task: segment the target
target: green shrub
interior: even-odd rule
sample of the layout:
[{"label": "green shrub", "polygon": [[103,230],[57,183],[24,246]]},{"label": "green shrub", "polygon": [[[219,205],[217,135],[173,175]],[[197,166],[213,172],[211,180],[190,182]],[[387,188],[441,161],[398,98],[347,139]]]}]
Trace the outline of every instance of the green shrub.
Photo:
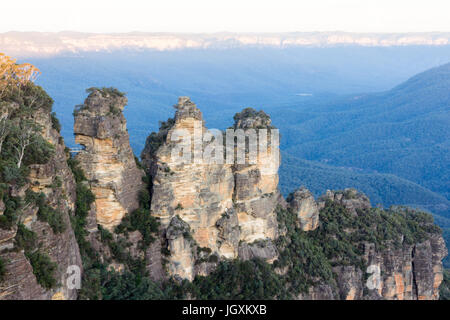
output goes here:
[{"label": "green shrub", "polygon": [[155,234],[157,234],[159,227],[159,222],[155,217],[151,215],[150,210],[141,208],[134,211],[130,214],[124,217],[120,225],[116,229],[116,233],[123,233],[129,231],[134,231],[138,230],[141,234],[143,238],[142,243],[144,248],[148,247],[152,242],[156,239]]},{"label": "green shrub", "polygon": [[[178,286],[184,294],[190,292],[198,299],[232,299],[236,300],[249,299],[265,299],[286,298],[285,289],[285,285],[280,276],[276,274],[268,263],[258,259],[247,261],[239,261],[241,260],[226,261],[219,264],[217,268],[208,277],[197,276],[192,284],[184,283]],[[169,291],[176,293],[177,289],[172,287]]]},{"label": "green shrub", "polygon": [[39,164],[46,164],[54,154],[54,146],[43,138],[40,134],[35,136],[34,143],[30,144],[27,148],[25,153],[23,161],[24,165]]},{"label": "green shrub", "polygon": [[61,125],[57,117],[55,112],[52,112],[51,115],[52,128],[59,132],[61,131]]},{"label": "green shrub", "polygon": [[86,219],[91,208],[92,203],[95,201],[95,197],[91,191],[85,183],[86,179],[83,171],[79,165],[78,161],[71,156],[67,161],[68,165],[72,172],[76,183],[76,191],[75,214],[71,218],[71,224],[74,231],[77,242],[78,243],[86,273],[91,266],[91,263],[96,264],[97,255],[91,245],[90,242],[85,239],[87,232],[85,228],[86,224]]},{"label": "green shrub", "polygon": [[86,89],[86,92],[89,93],[89,94],[94,92],[97,91],[101,93],[103,97],[106,97],[108,95],[123,97],[125,96],[125,93],[120,91],[117,89],[113,87],[104,87],[100,88],[96,87],[93,87]]},{"label": "green shrub", "polygon": [[140,208],[150,210],[151,199],[150,192],[146,189],[142,190],[141,190],[138,195],[138,199],[140,206]]},{"label": "green shrub", "polygon": [[21,211],[21,199],[18,197],[12,197],[7,194],[9,193],[5,193],[3,196],[3,201],[5,205],[5,209],[3,213],[4,214],[0,216],[0,228],[5,229],[10,229],[14,226]]},{"label": "green shrub", "polygon": [[63,233],[66,229],[66,225],[64,219],[63,213],[59,210],[55,209],[48,205],[47,200],[44,193],[39,194],[29,190],[26,191],[25,201],[28,203],[34,203],[38,207],[38,211],[37,216],[39,221],[43,221],[48,223],[52,229],[54,233]]},{"label": "green shrub", "polygon": [[27,258],[28,258],[33,269],[33,274],[35,275],[38,282],[41,286],[47,289],[53,288],[57,285],[57,281],[54,277],[54,273],[57,271],[57,266],[55,262],[51,261],[50,257],[46,253],[40,252],[39,250],[31,253],[26,253]]},{"label": "green shrub", "polygon": [[81,168],[78,161],[73,157],[69,157],[67,161],[67,163],[73,174],[76,182],[79,183],[80,183],[83,181],[87,180],[82,169]]},{"label": "green shrub", "polygon": [[23,224],[19,224],[18,227],[17,233],[15,237],[15,247],[18,249],[23,249],[27,258],[30,262],[33,269],[33,273],[36,277],[37,280],[40,285],[47,289],[53,288],[58,282],[54,279],[54,274],[56,271],[57,267],[56,263],[52,262],[49,256],[45,253],[40,252],[37,248],[37,238],[36,234],[32,231],[27,229]]},{"label": "green shrub", "polygon": [[66,225],[64,221],[63,213],[59,210],[54,209],[48,205],[44,205],[39,208],[38,215],[37,214],[39,221],[43,221],[48,223],[52,229],[54,233],[61,233],[65,231],[66,229]]},{"label": "green shrub", "polygon": [[101,270],[103,282],[101,289],[103,300],[152,300],[167,299],[165,292],[161,289],[159,285],[147,278],[142,278],[131,272],[125,272],[122,274],[112,271],[107,271]]},{"label": "green shrub", "polygon": [[2,178],[3,182],[20,187],[24,185],[27,181],[27,177],[29,172],[29,168],[26,166],[21,166],[21,168],[18,168],[16,164],[11,162],[5,164],[1,166],[1,170]]},{"label": "green shrub", "polygon": [[26,228],[23,224],[19,224],[17,232],[14,240],[16,249],[22,249],[26,252],[30,252],[31,251],[35,248],[37,238],[36,233]]},{"label": "green shrub", "polygon": [[6,265],[2,258],[0,258],[0,283],[5,280],[4,279],[6,274]]},{"label": "green shrub", "polygon": [[146,141],[145,148],[149,153],[150,155],[154,155],[161,145],[165,142],[169,129],[174,125],[175,121],[173,118],[170,118],[166,121],[160,121],[159,124],[159,130],[157,133],[153,132],[147,137]]}]

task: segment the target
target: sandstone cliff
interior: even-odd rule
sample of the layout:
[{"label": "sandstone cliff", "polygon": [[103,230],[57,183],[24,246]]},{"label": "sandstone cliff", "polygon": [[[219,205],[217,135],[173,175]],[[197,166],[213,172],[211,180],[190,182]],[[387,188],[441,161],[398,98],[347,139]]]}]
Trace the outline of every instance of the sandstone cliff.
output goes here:
[{"label": "sandstone cliff", "polygon": [[[152,196],[151,207],[153,214],[161,219],[162,226],[166,227],[173,224],[175,219],[179,219],[188,224],[193,241],[189,243],[179,240],[181,245],[174,245],[174,239],[168,239],[169,257],[171,274],[192,280],[196,273],[203,274],[211,268],[205,265],[208,260],[204,257],[200,267],[194,268],[195,258],[190,252],[205,249],[212,255],[224,259],[237,258],[240,254],[245,258],[262,257],[269,261],[276,257],[276,249],[263,253],[257,250],[249,250],[249,245],[257,240],[268,241],[275,239],[277,235],[277,226],[275,208],[281,197],[277,189],[278,179],[277,168],[265,169],[279,163],[270,158],[270,148],[266,158],[259,158],[256,164],[248,165],[236,165],[222,160],[213,163],[194,160],[197,145],[202,154],[207,149],[203,136],[206,132],[201,111],[186,97],[181,97],[175,106],[176,112],[175,117],[162,124],[160,131],[149,136],[141,156],[144,164],[152,179]],[[180,130],[185,130],[192,136],[192,151],[188,160],[181,163],[172,157],[172,151],[182,143],[172,135]],[[262,113],[236,115],[235,129],[247,129],[263,125],[270,128],[270,118]]]},{"label": "sandstone cliff", "polygon": [[[52,100],[48,98],[42,105],[33,109],[31,120],[40,125],[40,135],[53,147],[50,157],[43,164],[29,164],[28,169],[28,178],[25,184],[21,185],[10,184],[8,192],[10,201],[4,206],[7,212],[17,208],[18,220],[11,228],[0,228],[0,257],[6,264],[6,273],[4,279],[0,284],[0,299],[77,299],[77,290],[69,289],[66,282],[68,276],[69,266],[78,266],[82,271],[82,264],[77,243],[70,222],[70,216],[73,212],[75,205],[75,185],[72,173],[66,162],[68,155],[65,151],[64,141],[55,127],[55,120],[50,113]],[[50,277],[54,278],[55,284],[50,288],[45,288],[38,280],[35,275],[37,266],[30,265],[30,257],[36,257],[38,252],[49,257],[54,270]],[[23,231],[29,236],[26,245],[23,244]],[[39,204],[35,201],[38,194],[41,200]],[[18,225],[23,225],[26,229],[21,229]],[[41,270],[40,272],[50,272],[50,270]]]},{"label": "sandstone cliff", "polygon": [[129,142],[129,137],[126,127],[126,121],[122,112],[128,100],[119,91],[111,89],[92,89],[84,104],[76,108],[75,113],[74,133],[76,142],[84,147],[76,156],[89,182],[91,189],[95,196],[95,210],[97,223],[110,230],[119,224],[126,214],[138,208],[138,193],[143,187],[142,178],[144,174],[137,166]]},{"label": "sandstone cliff", "polygon": [[[327,226],[318,226],[318,228],[327,228],[325,232],[318,231],[315,237],[322,237],[322,245],[326,246],[328,236],[338,237],[343,245],[351,244],[361,252],[362,265],[341,265],[338,258],[333,264],[332,270],[336,276],[334,284],[321,284],[310,287],[307,294],[299,295],[300,299],[344,299],[348,300],[363,299],[414,300],[431,300],[439,298],[439,287],[443,279],[443,271],[442,260],[448,253],[440,232],[433,224],[431,216],[416,212],[406,208],[394,208],[388,212],[371,208],[370,201],[365,195],[353,189],[347,189],[343,191],[329,191],[319,199],[319,206],[322,214],[326,215]],[[331,223],[329,209],[337,205],[345,216],[335,218],[340,220],[339,230],[331,231],[335,227],[328,228]],[[369,230],[377,230],[372,237],[356,236],[356,233],[372,232]],[[407,225],[414,225],[420,235],[409,233],[406,228]],[[340,230],[341,235],[333,233]],[[397,232],[403,229],[403,233]]]},{"label": "sandstone cliff", "polygon": [[252,109],[248,108],[235,115],[234,131],[241,129],[245,131],[251,129],[258,131],[260,129],[268,130],[268,143],[267,152],[258,152],[256,164],[252,164],[246,161],[246,164],[236,164],[232,167],[235,179],[234,196],[235,205],[241,231],[241,241],[249,243],[259,240],[269,239],[273,240],[277,237],[278,227],[276,219],[275,207],[279,204],[281,196],[278,190],[278,167],[280,162],[278,150],[272,153],[272,148],[270,130],[275,129],[271,124],[270,117],[262,111],[257,112]]}]

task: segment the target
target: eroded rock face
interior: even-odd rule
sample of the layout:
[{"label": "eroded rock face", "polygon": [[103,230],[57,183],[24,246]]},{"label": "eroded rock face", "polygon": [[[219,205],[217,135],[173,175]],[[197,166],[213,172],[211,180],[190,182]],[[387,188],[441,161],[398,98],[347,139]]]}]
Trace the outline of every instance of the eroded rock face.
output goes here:
[{"label": "eroded rock face", "polygon": [[260,258],[265,260],[271,264],[278,256],[278,251],[276,247],[270,239],[265,239],[267,240],[262,240],[253,242],[249,244],[244,242],[240,245],[239,250],[239,258],[243,260],[249,260],[255,258]]},{"label": "eroded rock face", "polygon": [[269,239],[274,240],[278,235],[278,227],[275,210],[281,196],[278,190],[278,168],[280,161],[280,156],[278,150],[274,150],[278,147],[277,141],[272,141],[271,129],[275,129],[271,124],[270,117],[262,111],[257,112],[248,108],[239,113],[234,116],[235,123],[233,128],[237,130],[241,129],[245,131],[252,130],[264,129],[268,131],[267,139],[268,143],[267,152],[261,152],[261,149],[257,154],[256,164],[252,164],[246,161],[246,164],[235,164],[233,167],[233,172],[235,179],[234,201],[241,231],[240,239],[244,242],[249,243],[259,240]]},{"label": "eroded rock face", "polygon": [[34,205],[27,206],[21,218],[24,225],[36,234],[36,241],[40,246],[40,251],[47,254],[57,267],[54,277],[57,282],[56,287],[49,290],[43,288],[37,281],[32,268],[23,251],[15,248],[14,238],[17,231],[17,225],[10,230],[0,229],[0,256],[6,263],[6,278],[0,285],[0,299],[14,300],[27,299],[35,300],[46,299],[77,299],[77,291],[67,287],[68,266],[78,266],[82,272],[82,264],[78,246],[70,222],[70,215],[75,206],[76,190],[74,179],[66,161],[68,156],[65,152],[64,142],[58,131],[52,128],[52,122],[50,113],[44,110],[38,110],[33,116],[35,121],[42,126],[42,136],[54,146],[54,154],[46,164],[30,165],[29,183],[17,193],[23,195],[27,189],[46,195],[48,205],[60,212],[65,228],[63,232],[55,233],[47,222],[41,221],[37,218],[38,208]]},{"label": "eroded rock face", "polygon": [[287,199],[288,204],[290,208],[297,216],[300,227],[303,231],[309,231],[314,230],[318,227],[319,221],[319,209],[317,204],[313,196],[310,191],[302,187],[290,195]]},{"label": "eroded rock face", "polygon": [[[167,228],[176,215],[189,226],[191,235],[198,246],[208,248],[219,255],[229,258],[237,257],[237,244],[239,240],[239,234],[221,232],[216,225],[223,215],[232,210],[233,205],[232,198],[234,179],[230,165],[197,163],[193,161],[188,161],[181,163],[172,158],[172,152],[177,145],[176,141],[172,141],[172,135],[178,130],[185,130],[193,137],[201,136],[205,129],[200,111],[187,97],[181,97],[175,106],[176,112],[174,120],[169,120],[166,127],[159,132],[157,137],[149,136],[144,150],[142,154],[143,163],[149,171],[153,181],[152,199],[151,208],[154,215],[159,218],[163,227]],[[174,267],[169,268],[174,274],[188,278],[193,278],[193,269],[194,261],[186,262],[189,257],[184,248],[184,241],[173,239],[170,249],[171,255],[169,259],[172,266],[182,260],[189,265],[188,272]],[[195,141],[202,146],[202,141]],[[228,228],[234,227],[238,230],[237,226],[232,226]],[[238,220],[232,220],[235,224]],[[223,223],[223,227],[228,224]]]},{"label": "eroded rock face", "polygon": [[[376,250],[373,244],[365,244],[365,258],[368,266],[376,266],[372,270],[380,269],[380,280],[377,286],[376,279],[372,276],[365,280],[361,271],[353,266],[334,267],[333,271],[337,274],[337,278],[340,298],[349,300],[366,299],[411,300],[435,300],[439,298],[439,287],[443,278],[443,269],[441,260],[446,256],[447,250],[440,235],[432,235],[430,239],[424,242],[412,245],[404,245],[399,248],[389,246],[383,250]],[[367,284],[373,280],[374,289],[367,288]]]},{"label": "eroded rock face", "polygon": [[[339,298],[349,300],[369,299],[406,300],[435,300],[439,298],[439,287],[443,279],[443,269],[442,260],[448,252],[441,234],[437,232],[431,232],[420,242],[410,244],[403,242],[399,245],[389,241],[379,248],[373,243],[364,242],[360,244],[363,259],[367,270],[363,270],[355,266],[334,266],[333,271],[336,275],[337,286],[336,293]],[[365,195],[354,190],[342,192],[334,192],[328,191],[326,196],[322,197],[322,201],[331,200],[343,205],[353,214],[357,214],[357,209],[365,209],[370,208],[369,200]]]},{"label": "eroded rock face", "polygon": [[129,143],[129,137],[126,127],[126,121],[122,113],[123,109],[127,102],[126,98],[118,92],[94,89],[87,98],[84,104],[78,107],[75,111],[74,133],[76,142],[84,147],[76,156],[89,182],[91,190],[95,196],[95,203],[97,223],[107,229],[111,230],[118,225],[126,214],[138,208],[138,193],[143,187],[142,179],[144,172],[137,167],[132,150]]},{"label": "eroded rock face", "polygon": [[[202,141],[202,137],[206,130],[200,110],[186,97],[181,97],[175,106],[176,112],[175,117],[162,124],[159,132],[149,136],[141,156],[144,164],[152,178],[153,185],[151,207],[153,215],[160,218],[162,226],[167,228],[176,215],[189,226],[192,237],[198,248],[206,248],[220,258],[237,258],[240,252],[248,252],[248,250],[239,250],[239,243],[251,243],[258,240],[274,240],[277,236],[277,225],[275,208],[281,196],[277,189],[278,181],[278,162],[273,161],[270,147],[267,153],[259,158],[256,164],[242,164],[237,165],[223,161],[216,163],[195,161],[195,150],[205,151],[210,140]],[[180,238],[170,245],[169,265],[179,265],[181,260],[187,267],[188,273],[174,266],[169,267],[170,273],[189,279],[195,277],[194,273],[207,274],[215,264],[204,263],[191,268],[195,261],[187,262],[189,257],[185,242]],[[246,113],[235,118],[235,129],[259,128],[263,126],[271,128],[269,117],[263,113]],[[171,155],[180,146],[180,140],[175,135],[184,130],[192,136],[191,154],[189,160],[180,162]],[[253,249],[252,257],[261,253],[262,258],[273,261],[275,255]]]},{"label": "eroded rock face", "polygon": [[194,276],[195,252],[196,248],[195,244],[190,237],[191,231],[189,225],[176,215],[171,220],[171,221],[166,231],[166,237],[168,244],[168,249],[171,253],[169,266],[168,266],[170,274],[183,279],[193,280]]}]

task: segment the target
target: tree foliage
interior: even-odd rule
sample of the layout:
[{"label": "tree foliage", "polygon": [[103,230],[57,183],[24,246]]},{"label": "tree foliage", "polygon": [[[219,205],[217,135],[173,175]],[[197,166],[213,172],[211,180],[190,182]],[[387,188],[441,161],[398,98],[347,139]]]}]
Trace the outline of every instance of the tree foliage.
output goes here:
[{"label": "tree foliage", "polygon": [[4,53],[0,53],[0,99],[11,90],[13,90],[22,86],[31,81],[32,82],[37,78],[40,73],[39,69],[29,63],[17,64],[15,59],[5,55]]}]

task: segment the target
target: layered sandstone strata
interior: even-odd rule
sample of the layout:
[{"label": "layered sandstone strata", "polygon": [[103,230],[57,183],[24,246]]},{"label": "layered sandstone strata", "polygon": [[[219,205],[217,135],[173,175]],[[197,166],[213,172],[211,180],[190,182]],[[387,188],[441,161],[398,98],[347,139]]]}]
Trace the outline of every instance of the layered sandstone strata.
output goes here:
[{"label": "layered sandstone strata", "polygon": [[[278,190],[278,169],[280,161],[280,156],[278,150],[278,141],[272,141],[273,136],[271,130],[275,129],[271,124],[271,120],[269,116],[262,111],[257,112],[251,108],[247,108],[234,116],[234,130],[242,130],[247,133],[254,129],[258,136],[258,143],[267,130],[267,148],[263,150],[258,149],[257,156],[255,163],[248,161],[244,164],[236,163],[233,167],[233,172],[235,179],[235,187],[233,197],[241,231],[240,240],[249,243],[259,240],[271,239],[272,240],[277,237],[278,227],[275,210],[281,196]],[[250,152],[245,154],[249,161]],[[261,129],[266,131],[259,131]]]},{"label": "layered sandstone strata", "polygon": [[[225,161],[225,150],[213,162],[206,159],[205,153],[211,141],[216,141],[221,147],[225,148],[223,141],[214,140],[207,133],[201,112],[188,97],[181,97],[175,106],[176,112],[175,117],[162,124],[159,133],[153,133],[148,137],[145,148],[141,156],[144,164],[152,179],[152,198],[151,207],[153,215],[159,218],[163,227],[168,228],[173,222],[175,217],[188,224],[193,241],[188,243],[180,238],[168,240],[170,270],[171,274],[190,279],[196,272],[207,273],[211,266],[205,262],[213,259],[200,258],[205,263],[193,268],[195,256],[187,254],[190,250],[185,246],[190,245],[193,252],[204,249],[220,258],[235,258],[242,254],[246,258],[258,256],[272,262],[277,253],[274,246],[269,242],[269,250],[258,250],[256,246],[249,248],[248,244],[258,241],[271,241],[277,237],[277,225],[275,208],[281,197],[277,189],[278,179],[278,161],[273,160],[270,145],[267,153],[259,157],[255,164],[236,164]],[[269,117],[263,113],[237,115],[235,128],[245,130],[251,128],[271,128]],[[179,134],[184,132],[189,134],[191,144],[188,148],[188,157],[181,161],[178,157],[174,157],[174,152],[179,152],[182,141]],[[184,265],[189,272],[179,270],[179,264]],[[195,157],[197,151],[201,155],[200,159]],[[246,246],[240,250],[239,243]]]},{"label": "layered sandstone strata", "polygon": [[54,146],[54,153],[47,163],[30,165],[29,183],[14,192],[16,196],[24,197],[27,190],[31,190],[37,193],[44,193],[46,197],[46,203],[60,214],[65,228],[62,232],[54,232],[48,223],[38,219],[38,209],[35,203],[25,203],[20,219],[26,228],[34,232],[36,236],[35,243],[39,245],[39,251],[48,255],[51,261],[55,263],[57,267],[53,276],[56,281],[56,286],[50,289],[43,288],[37,281],[30,263],[26,257],[23,249],[18,250],[15,238],[17,231],[17,225],[10,230],[0,229],[0,258],[6,262],[6,270],[5,279],[0,284],[0,300],[5,299],[17,300],[28,299],[36,300],[45,299],[77,299],[77,291],[67,285],[69,267],[77,266],[82,273],[82,264],[78,246],[74,233],[71,227],[70,216],[75,207],[76,191],[74,179],[66,161],[68,156],[65,151],[64,142],[58,131],[53,128],[50,112],[43,108],[35,111],[32,119],[41,126],[43,138]]},{"label": "layered sandstone strata", "polygon": [[[399,246],[392,241],[386,241],[382,246],[369,242],[364,242],[359,244],[366,270],[362,270],[356,266],[349,265],[333,267],[333,271],[336,276],[336,285],[322,284],[310,287],[308,293],[300,295],[299,299],[343,299],[350,300],[369,299],[406,300],[435,300],[439,298],[439,287],[443,279],[443,267],[442,260],[448,252],[441,233],[433,230],[430,222],[421,222],[429,226],[430,232],[419,242],[411,244],[404,240]],[[328,191],[325,195],[319,198],[318,205],[322,208],[330,201],[343,207],[354,216],[362,214],[371,208],[370,201],[366,195],[354,189],[346,189],[342,191]],[[357,228],[347,232],[358,232]],[[405,235],[401,235],[403,240]]]},{"label": "layered sandstone strata", "polygon": [[[142,155],[142,159],[152,178],[153,187],[151,209],[153,214],[160,219],[162,226],[166,228],[175,221],[181,220],[189,226],[189,232],[198,247],[207,248],[218,255],[229,258],[236,258],[239,234],[234,235],[230,230],[238,230],[237,220],[231,220],[235,225],[231,226],[224,220],[227,215],[232,215],[234,179],[230,165],[209,163],[197,163],[193,158],[194,145],[199,143],[202,149],[203,141],[194,141],[197,137],[201,138],[205,130],[201,112],[187,97],[181,97],[175,106],[176,110],[175,118],[164,123],[159,133],[150,135]],[[180,264],[188,266],[185,272],[179,268],[169,267],[171,273],[182,277],[193,278],[193,256],[184,253],[191,251],[185,246],[195,243],[183,241],[179,238],[169,239],[170,260],[172,266]],[[192,148],[191,158],[181,163],[172,156],[172,152],[179,144],[178,140],[173,137],[174,133],[183,132],[182,129],[192,137]],[[166,238],[168,232],[174,228],[168,228],[166,234]]]},{"label": "layered sandstone strata", "polygon": [[138,193],[143,187],[142,179],[144,172],[138,168],[129,141],[129,137],[126,127],[126,121],[122,112],[128,100],[119,92],[112,89],[92,89],[84,104],[76,108],[75,113],[74,133],[76,142],[84,147],[76,156],[89,182],[91,190],[95,196],[96,219],[98,224],[110,230],[119,224],[126,214],[138,208]]},{"label": "layered sandstone strata", "polygon": [[370,279],[364,276],[364,272],[355,266],[337,266],[333,268],[337,282],[336,287],[325,284],[310,287],[308,293],[300,295],[299,299],[336,299],[355,300],[366,299],[375,300],[379,299],[396,300],[435,300],[439,298],[439,287],[443,279],[443,271],[442,260],[448,253],[441,235],[432,235],[429,240],[412,245],[404,245],[398,249],[391,245],[382,250],[377,250],[373,244],[364,244],[364,258],[368,266],[375,266],[371,271],[379,270],[379,282],[373,290],[368,289],[367,284]]}]

